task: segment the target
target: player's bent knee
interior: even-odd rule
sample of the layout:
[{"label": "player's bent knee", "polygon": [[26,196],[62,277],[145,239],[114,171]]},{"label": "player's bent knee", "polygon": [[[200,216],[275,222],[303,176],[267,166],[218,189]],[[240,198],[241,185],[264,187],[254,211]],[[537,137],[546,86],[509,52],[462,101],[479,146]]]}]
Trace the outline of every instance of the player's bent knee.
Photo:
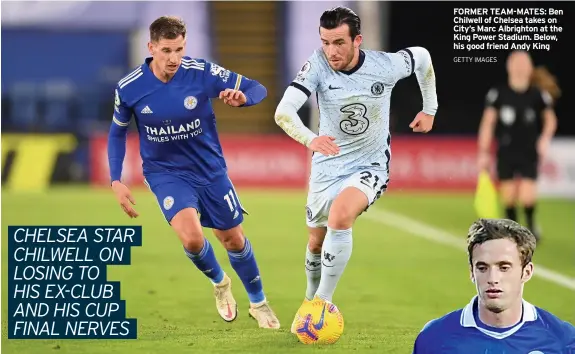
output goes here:
[{"label": "player's bent knee", "polygon": [[342,230],[345,229],[350,228],[355,220],[356,216],[352,213],[350,208],[343,207],[339,209],[330,213],[328,220],[328,226],[332,229]]},{"label": "player's bent knee", "polygon": [[327,232],[327,228],[323,227],[318,228],[316,227],[309,227],[309,233],[308,248],[312,254],[316,254],[320,253],[322,248],[323,243]]},{"label": "player's bent knee", "polygon": [[360,190],[356,188],[346,188],[336,199],[331,207],[328,219],[328,226],[333,229],[346,229],[352,227],[353,224],[358,215],[366,209],[368,205],[368,200],[365,194]]},{"label": "player's bent knee", "polygon": [[214,229],[213,231],[216,236],[225,249],[231,251],[239,251],[243,249],[245,242],[243,232],[241,225],[232,228],[228,230],[220,230]]},{"label": "player's bent knee", "polygon": [[311,234],[309,235],[308,248],[312,254],[316,254],[321,252],[322,247],[324,238],[317,237],[316,235]]},{"label": "player's bent knee", "polygon": [[190,208],[186,208],[177,213],[172,219],[170,223],[172,227],[180,239],[183,246],[189,251],[193,253],[198,253],[202,250],[204,243],[204,239],[201,225],[198,218],[196,209]]}]

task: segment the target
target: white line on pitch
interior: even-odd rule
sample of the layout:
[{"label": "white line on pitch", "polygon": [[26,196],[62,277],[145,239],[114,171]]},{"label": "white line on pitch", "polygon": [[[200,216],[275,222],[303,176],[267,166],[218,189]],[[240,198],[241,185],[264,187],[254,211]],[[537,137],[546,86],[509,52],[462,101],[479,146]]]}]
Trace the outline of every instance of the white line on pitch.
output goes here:
[{"label": "white line on pitch", "polygon": [[[424,223],[410,217],[388,211],[382,211],[374,208],[362,216],[372,221],[390,226],[418,237],[427,239],[431,241],[449,246],[456,249],[466,250],[466,243],[463,239],[452,234],[446,231]],[[549,269],[540,265],[536,265],[534,275],[546,280],[575,291],[575,279]]]}]

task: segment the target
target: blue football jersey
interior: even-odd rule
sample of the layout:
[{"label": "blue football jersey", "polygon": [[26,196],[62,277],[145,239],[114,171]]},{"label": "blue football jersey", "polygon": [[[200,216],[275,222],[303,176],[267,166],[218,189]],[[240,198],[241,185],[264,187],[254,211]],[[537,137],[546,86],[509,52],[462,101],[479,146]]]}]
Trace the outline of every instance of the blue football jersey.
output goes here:
[{"label": "blue football jersey", "polygon": [[415,341],[413,354],[434,354],[451,353],[474,354],[575,354],[575,327],[571,324],[561,320],[552,314],[523,300],[523,314],[520,322],[510,328],[493,328],[481,323],[478,316],[478,307],[477,297],[474,297],[470,303],[462,309],[450,313],[425,325]]},{"label": "blue football jersey", "polygon": [[[149,68],[152,58],[147,58],[144,63],[118,82],[115,92],[115,105],[112,125],[127,127],[133,115],[138,131],[144,176],[154,173],[164,173],[175,174],[197,185],[207,185],[217,178],[225,174],[227,169],[216,128],[216,119],[210,99],[218,97],[220,92],[226,89],[236,89],[244,91],[259,85],[264,91],[263,97],[254,98],[246,95],[248,101],[245,106],[255,104],[265,97],[265,88],[256,82],[208,61],[184,57],[180,66],[172,79],[167,83],[160,81]],[[119,179],[121,172],[121,162],[113,161],[124,157],[123,151],[117,153],[114,149],[122,149],[108,146],[115,151],[110,158],[111,180]]]}]

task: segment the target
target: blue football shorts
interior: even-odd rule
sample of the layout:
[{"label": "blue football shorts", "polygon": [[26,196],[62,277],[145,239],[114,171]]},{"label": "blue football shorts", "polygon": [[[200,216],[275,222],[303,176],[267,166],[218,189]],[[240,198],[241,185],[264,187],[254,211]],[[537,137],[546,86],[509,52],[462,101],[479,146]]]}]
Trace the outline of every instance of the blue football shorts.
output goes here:
[{"label": "blue football shorts", "polygon": [[248,214],[241,204],[234,187],[227,173],[214,180],[212,184],[205,186],[197,186],[184,178],[173,174],[161,174],[155,173],[146,175],[145,182],[156,197],[163,215],[169,224],[178,212],[186,208],[195,208],[199,214],[202,226],[219,230],[228,230],[242,223],[244,213]]}]

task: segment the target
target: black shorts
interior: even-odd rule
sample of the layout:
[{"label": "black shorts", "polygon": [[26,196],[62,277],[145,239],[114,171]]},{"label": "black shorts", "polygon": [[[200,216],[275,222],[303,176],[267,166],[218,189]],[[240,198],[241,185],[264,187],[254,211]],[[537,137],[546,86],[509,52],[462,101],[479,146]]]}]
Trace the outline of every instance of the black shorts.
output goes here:
[{"label": "black shorts", "polygon": [[503,156],[499,156],[497,160],[497,172],[499,180],[509,180],[518,177],[526,179],[531,179],[536,180],[538,176],[538,159],[536,158],[528,159],[524,158],[520,159]]}]

